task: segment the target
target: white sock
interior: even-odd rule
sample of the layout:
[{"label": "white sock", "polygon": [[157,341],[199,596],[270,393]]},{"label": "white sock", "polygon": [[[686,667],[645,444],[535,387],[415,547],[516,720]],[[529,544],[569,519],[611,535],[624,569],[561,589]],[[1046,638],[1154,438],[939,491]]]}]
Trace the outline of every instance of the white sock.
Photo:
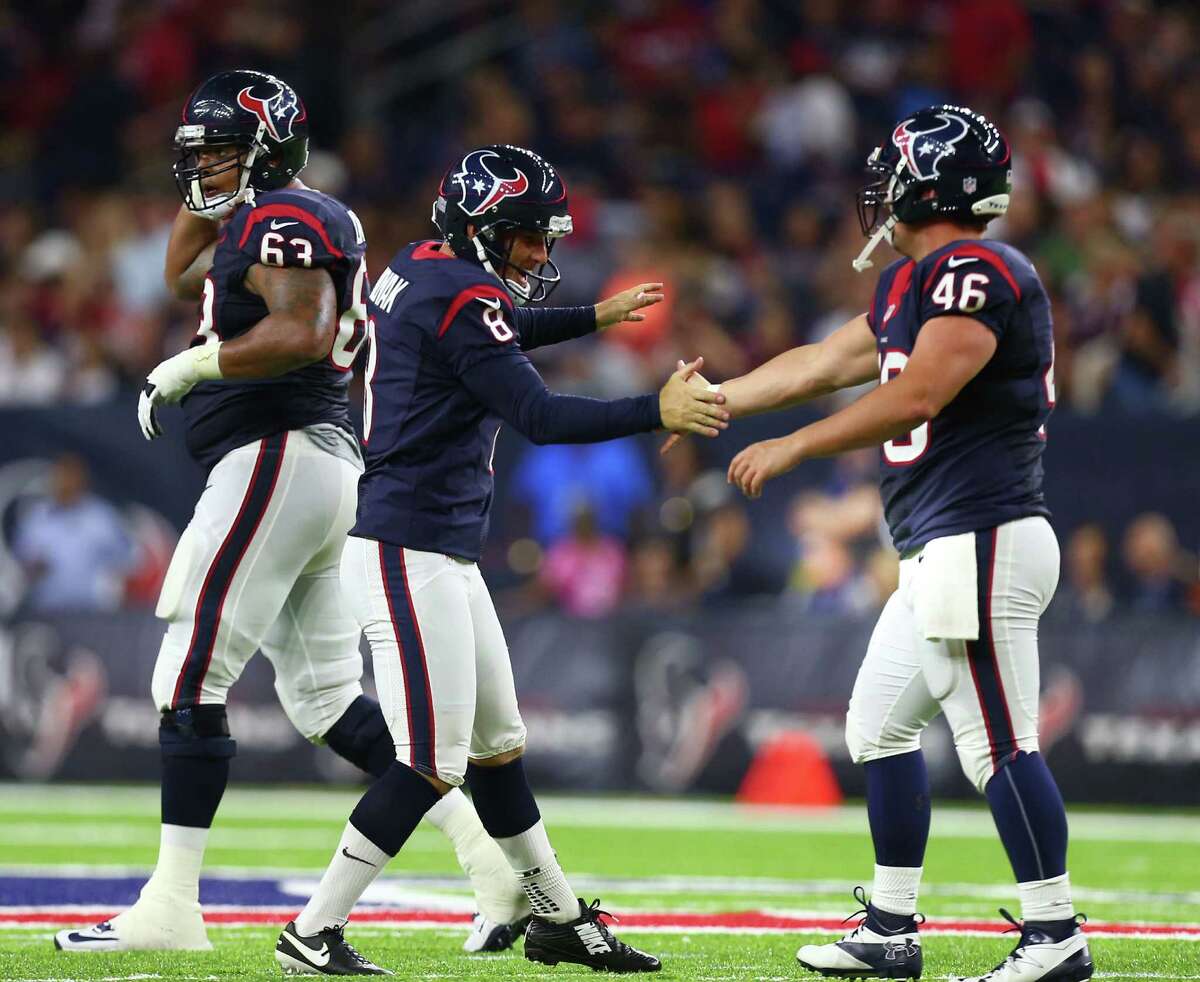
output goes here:
[{"label": "white sock", "polygon": [[533,913],[555,923],[566,923],[579,918],[579,903],[566,879],[550,844],[543,822],[539,819],[531,828],[515,836],[494,840],[505,855],[528,899]]},{"label": "white sock", "polygon": [[337,849],[314,894],[295,920],[297,932],[303,936],[311,936],[328,927],[341,927],[346,923],[354,905],[392,857],[380,849],[348,821]]},{"label": "white sock", "polygon": [[480,913],[495,924],[509,924],[529,914],[528,900],[504,853],[483,827],[476,810],[459,788],[453,788],[425,813],[425,818],[446,835],[453,846],[460,865],[471,881]]},{"label": "white sock", "polygon": [[160,847],[155,868],[142,893],[153,895],[168,895],[181,902],[192,904],[198,903],[199,880],[209,829],[163,824],[160,830]]},{"label": "white sock", "polygon": [[1072,900],[1068,873],[1046,880],[1024,882],[1017,885],[1021,905],[1023,921],[1046,921],[1061,920],[1074,917],[1075,913]]},{"label": "white sock", "polygon": [[890,867],[876,864],[870,902],[880,910],[899,915],[912,916],[916,914],[918,893],[923,867]]}]

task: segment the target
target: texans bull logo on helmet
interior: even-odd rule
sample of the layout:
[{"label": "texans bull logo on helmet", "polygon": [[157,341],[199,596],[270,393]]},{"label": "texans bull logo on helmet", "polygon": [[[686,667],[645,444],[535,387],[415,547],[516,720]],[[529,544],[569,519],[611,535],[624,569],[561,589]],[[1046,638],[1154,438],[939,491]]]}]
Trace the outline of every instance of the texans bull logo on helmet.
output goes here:
[{"label": "texans bull logo on helmet", "polygon": [[278,142],[283,142],[291,138],[294,124],[304,119],[304,111],[295,92],[289,88],[281,86],[265,98],[253,94],[253,86],[247,86],[240,91],[237,97],[238,105],[258,116],[273,139]]},{"label": "texans bull logo on helmet", "polygon": [[452,181],[460,187],[462,195],[459,205],[467,215],[474,216],[480,215],[507,197],[519,197],[529,189],[529,180],[524,172],[514,167],[512,176],[501,176],[494,173],[485,162],[489,159],[500,159],[499,154],[489,150],[479,150],[467,155],[462,162],[461,169],[452,176]]},{"label": "texans bull logo on helmet", "polygon": [[936,117],[939,123],[921,130],[913,130],[909,128],[915,122],[911,119],[901,122],[892,133],[892,141],[905,160],[911,173],[922,181],[940,176],[939,165],[944,158],[955,153],[955,146],[969,131],[968,123],[958,115],[940,112]]}]

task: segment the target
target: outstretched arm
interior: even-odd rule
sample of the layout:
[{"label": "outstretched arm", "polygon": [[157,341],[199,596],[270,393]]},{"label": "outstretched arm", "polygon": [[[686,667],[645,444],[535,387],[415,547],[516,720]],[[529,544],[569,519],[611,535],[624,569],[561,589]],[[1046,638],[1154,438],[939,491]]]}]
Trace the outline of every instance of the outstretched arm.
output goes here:
[{"label": "outstretched arm", "polygon": [[779,355],[743,376],[721,383],[720,390],[727,398],[726,405],[734,417],[787,408],[835,391],[876,379],[879,370],[874,335],[863,313],[837,329],[820,342],[795,348]]},{"label": "outstretched arm", "polygon": [[577,307],[547,307],[525,306],[514,309],[514,320],[520,336],[522,350],[527,350],[580,337],[625,321],[641,321],[646,316],[639,312],[642,308],[659,303],[663,298],[663,283],[642,283],[614,295],[593,306]]},{"label": "outstretched arm", "polygon": [[829,456],[859,448],[878,445],[905,434],[936,416],[988,362],[998,346],[995,334],[976,319],[959,316],[945,316],[928,320],[922,327],[909,360],[900,374],[839,412],[811,424],[783,438],[756,443],[740,452],[730,464],[727,478],[751,498],[760,496],[764,482],[789,470],[806,458]]},{"label": "outstretched arm", "polygon": [[502,356],[479,361],[460,375],[463,384],[480,402],[536,444],[598,442],[662,428],[716,437],[727,425],[727,415],[720,406],[722,396],[687,385],[685,377],[700,366],[700,359],[673,374],[659,394],[606,401],[550,392],[532,364],[519,349],[511,349]]},{"label": "outstretched arm", "polygon": [[[871,381],[878,376],[878,363],[873,333],[864,314],[844,324],[820,342],[795,348],[781,354],[748,373],[720,384],[719,391],[726,396],[726,407],[734,417],[787,408],[841,389]],[[683,437],[673,434],[663,444],[659,453],[667,454]],[[708,386],[707,380],[693,374],[692,383]]]}]

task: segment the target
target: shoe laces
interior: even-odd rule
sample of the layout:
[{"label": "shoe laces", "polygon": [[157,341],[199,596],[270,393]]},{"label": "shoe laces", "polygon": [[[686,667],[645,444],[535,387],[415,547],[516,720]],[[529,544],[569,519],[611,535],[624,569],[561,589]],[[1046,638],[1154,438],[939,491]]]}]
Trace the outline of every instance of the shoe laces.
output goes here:
[{"label": "shoe laces", "polygon": [[[860,885],[854,888],[853,895],[861,906],[860,908],[843,919],[841,923],[845,925],[857,916],[862,918],[843,940],[850,940],[854,938],[865,928],[870,915],[870,910],[864,887]],[[913,919],[918,926],[926,921],[923,914],[918,913],[913,915]]]},{"label": "shoe laces", "polygon": [[[1017,943],[1005,958],[991,970],[980,978],[980,982],[986,982],[1010,964],[1014,964],[1025,957],[1023,950],[1026,944],[1028,931],[1023,921],[1017,920],[1006,908],[999,908],[999,913],[1011,925],[1003,931],[1006,935],[1015,931],[1021,932]],[[1076,914],[1073,919],[1078,926],[1087,922],[1086,915]]]},{"label": "shoe laces", "polygon": [[583,906],[581,910],[581,917],[596,925],[615,953],[627,953],[637,951],[630,946],[613,935],[607,924],[602,918],[607,917],[619,923],[619,917],[600,908],[600,898],[595,898],[590,905]]},{"label": "shoe laces", "polygon": [[327,928],[325,933],[332,934],[337,944],[348,957],[361,966],[369,966],[373,964],[364,956],[351,944],[345,939],[344,935],[345,925]]}]

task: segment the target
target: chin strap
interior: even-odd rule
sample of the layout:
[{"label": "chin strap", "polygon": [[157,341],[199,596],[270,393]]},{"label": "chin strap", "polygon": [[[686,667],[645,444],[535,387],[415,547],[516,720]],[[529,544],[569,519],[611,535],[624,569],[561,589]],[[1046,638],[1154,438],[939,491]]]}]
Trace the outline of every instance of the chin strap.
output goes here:
[{"label": "chin strap", "polygon": [[851,262],[855,271],[860,273],[872,267],[874,263],[869,259],[870,254],[877,248],[881,241],[887,240],[890,244],[892,231],[897,221],[895,214],[889,216],[886,220],[871,237],[856,258]]},{"label": "chin strap", "polygon": [[503,283],[515,306],[524,306],[529,296],[529,290],[514,280],[502,278],[493,267],[488,253],[483,244],[481,237],[478,233],[472,240],[474,244],[477,256],[484,269]]},{"label": "chin strap", "polygon": [[[241,167],[241,175],[238,188],[235,193],[212,205],[190,210],[196,215],[214,221],[218,221],[227,217],[248,197],[253,195],[253,189],[248,187],[255,160],[262,145],[261,140],[266,127],[260,123],[256,136],[251,144],[245,160]],[[191,182],[191,194],[202,201],[208,201],[201,182],[198,178]]]}]

